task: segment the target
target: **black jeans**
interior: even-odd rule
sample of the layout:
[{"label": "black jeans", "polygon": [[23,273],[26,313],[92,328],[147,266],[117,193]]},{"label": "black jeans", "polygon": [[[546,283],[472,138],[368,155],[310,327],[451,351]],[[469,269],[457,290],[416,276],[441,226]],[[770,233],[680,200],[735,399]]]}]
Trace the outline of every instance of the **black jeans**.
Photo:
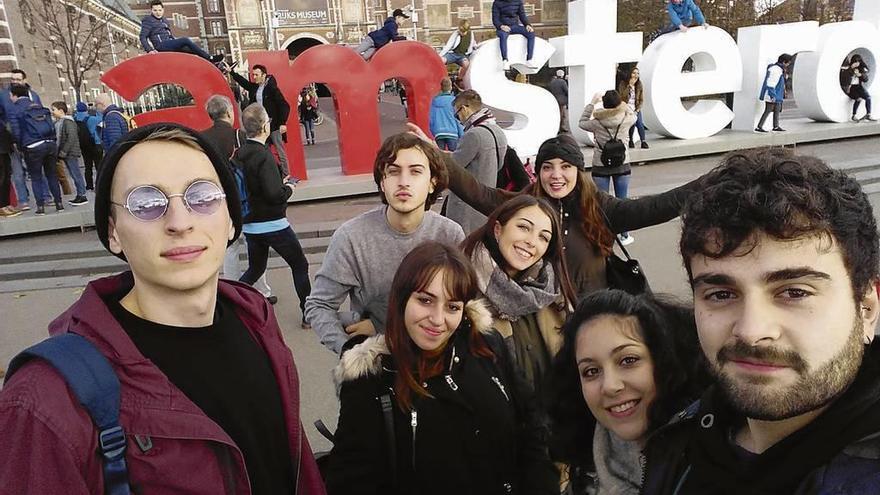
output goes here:
[{"label": "black jeans", "polygon": [[295,290],[300,301],[300,309],[304,311],[305,300],[310,294],[311,289],[308,270],[308,262],[297,237],[291,227],[277,231],[261,234],[245,234],[248,253],[248,268],[239,281],[253,285],[266,270],[270,246],[287,262],[292,270]]},{"label": "black jeans", "polygon": [[765,109],[759,122],[757,126],[758,128],[762,128],[768,116],[772,111],[773,117],[773,128],[777,130],[780,126],[779,122],[780,118],[780,114],[782,109],[782,102],[765,102]]},{"label": "black jeans", "polygon": [[85,179],[87,189],[93,190],[94,186],[97,181],[97,177],[100,172],[100,164],[103,157],[103,149],[98,145],[82,150],[83,160],[85,168]]}]

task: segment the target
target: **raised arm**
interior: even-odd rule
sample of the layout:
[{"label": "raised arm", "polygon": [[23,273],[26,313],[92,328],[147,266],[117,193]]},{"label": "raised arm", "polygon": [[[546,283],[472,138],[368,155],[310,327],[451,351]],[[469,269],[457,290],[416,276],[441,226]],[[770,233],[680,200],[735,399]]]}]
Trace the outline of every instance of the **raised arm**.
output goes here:
[{"label": "raised arm", "polygon": [[258,89],[259,85],[255,83],[248,80],[248,79],[234,71],[230,71],[232,77],[241,87],[250,92],[254,91]]},{"label": "raised arm", "polygon": [[[481,184],[455,160],[453,153],[441,152],[449,177],[449,189],[470,206],[484,215],[488,215],[499,205],[517,194]],[[416,124],[408,123],[407,128],[409,132],[436,148],[436,144]],[[464,159],[465,155],[459,155]]]},{"label": "raised arm", "polygon": [[451,153],[443,153],[449,176],[449,189],[467,204],[481,213],[488,216],[495,208],[517,194],[482,184],[462,166],[458,164]]},{"label": "raised arm", "polygon": [[663,193],[632,199],[619,199],[599,191],[600,206],[608,217],[613,233],[619,233],[639,229],[667,222],[680,215],[681,210],[689,197],[701,185],[701,177],[688,183]]}]

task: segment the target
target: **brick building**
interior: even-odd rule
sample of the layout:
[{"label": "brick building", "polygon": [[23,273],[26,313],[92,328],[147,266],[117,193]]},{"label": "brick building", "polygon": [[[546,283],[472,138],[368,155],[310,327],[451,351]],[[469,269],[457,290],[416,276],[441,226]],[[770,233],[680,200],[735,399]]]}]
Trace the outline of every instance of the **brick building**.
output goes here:
[{"label": "brick building", "polygon": [[105,56],[98,61],[92,69],[85,72],[83,84],[80,88],[73,88],[63,68],[64,55],[47,39],[38,32],[37,23],[47,22],[36,3],[19,0],[0,0],[0,80],[4,85],[8,83],[12,69],[19,68],[27,72],[29,82],[46,104],[57,99],[75,103],[77,90],[85,101],[90,101],[99,93],[108,89],[99,82],[103,71],[136,54],[136,49],[139,23],[135,21],[133,13],[122,0],[53,0],[55,5],[69,8],[80,15],[85,23],[94,23],[96,19],[109,18],[109,22],[97,32],[93,40],[82,39],[82,43],[99,43],[106,45]]},{"label": "brick building", "polygon": [[[224,0],[233,57],[237,60],[250,51],[270,49],[287,49],[293,58],[309,47],[321,44],[357,44],[370,30],[377,29],[394,8],[410,9],[415,15],[403,24],[400,32],[409,38],[425,42],[438,48],[444,44],[461,19],[469,19],[478,41],[496,36],[491,17],[491,0],[351,0]],[[567,0],[525,0],[526,11],[539,36],[546,39],[566,34]]]},{"label": "brick building", "polygon": [[[172,33],[178,37],[188,37],[199,44],[211,54],[220,53],[229,54],[229,37],[226,27],[226,15],[223,0],[163,0],[163,5],[165,9],[165,17],[172,23]],[[139,19],[150,14],[150,0],[127,0],[128,4]]]}]

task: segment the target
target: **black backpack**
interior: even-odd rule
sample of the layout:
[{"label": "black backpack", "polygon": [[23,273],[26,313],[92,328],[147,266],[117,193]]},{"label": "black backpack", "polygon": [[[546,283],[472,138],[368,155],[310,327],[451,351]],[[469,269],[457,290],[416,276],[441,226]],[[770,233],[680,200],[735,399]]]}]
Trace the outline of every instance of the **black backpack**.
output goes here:
[{"label": "black backpack", "polygon": [[[526,170],[515,150],[508,146],[506,147],[504,157],[498,156],[498,168],[495,187],[509,191],[520,191],[524,188],[532,183],[532,179]],[[493,131],[487,126],[478,124],[476,127],[481,127],[487,130],[492,136],[495,143],[495,149],[498,150],[498,141]]]},{"label": "black backpack", "polygon": [[94,149],[95,144],[93,140],[87,124],[85,120],[76,120],[78,139],[81,150],[85,151]]},{"label": "black backpack", "polygon": [[612,135],[611,131],[603,126],[608,133],[610,137],[603,147],[598,145],[598,139],[596,142],[601,151],[600,160],[603,166],[610,167],[617,167],[621,166],[625,163],[627,147],[618,137],[621,124],[617,128],[616,132]]}]

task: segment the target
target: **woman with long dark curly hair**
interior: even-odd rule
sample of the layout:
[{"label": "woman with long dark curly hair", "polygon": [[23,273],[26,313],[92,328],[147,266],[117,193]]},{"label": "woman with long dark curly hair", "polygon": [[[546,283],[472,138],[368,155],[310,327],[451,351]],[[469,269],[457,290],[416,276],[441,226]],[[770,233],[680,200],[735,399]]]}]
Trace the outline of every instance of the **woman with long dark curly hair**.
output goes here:
[{"label": "woman with long dark curly hair", "polygon": [[663,425],[676,413],[698,398],[708,381],[698,343],[692,310],[676,303],[647,295],[634,296],[618,289],[594,292],[581,302],[563,329],[563,346],[554,361],[548,400],[552,431],[551,444],[554,458],[569,465],[570,494],[625,495],[638,494],[641,487],[643,462],[641,452],[651,432]]},{"label": "woman with long dark curly hair", "polygon": [[424,494],[507,494],[558,495],[558,474],[547,452],[546,431],[527,386],[514,370],[509,354],[497,333],[491,331],[491,317],[479,297],[476,274],[465,256],[457,248],[427,241],[413,249],[402,261],[392,283],[385,334],[373,336],[344,353],[335,371],[340,401],[339,423],[325,478],[328,494]]},{"label": "woman with long dark curly hair", "polygon": [[[686,199],[699,184],[697,180],[663,193],[632,199],[619,199],[600,191],[587,173],[583,155],[577,142],[568,135],[559,135],[544,142],[539,149],[535,161],[538,180],[518,193],[483,185],[453,159],[451,154],[443,153],[449,176],[449,189],[470,206],[486,216],[503,202],[519,194],[527,194],[547,200],[559,214],[562,233],[562,244],[570,277],[578,297],[609,287],[606,275],[606,259],[612,252],[616,234],[632,231],[666,222],[678,216]],[[409,130],[427,143],[433,143],[417,125],[409,124]]]}]

